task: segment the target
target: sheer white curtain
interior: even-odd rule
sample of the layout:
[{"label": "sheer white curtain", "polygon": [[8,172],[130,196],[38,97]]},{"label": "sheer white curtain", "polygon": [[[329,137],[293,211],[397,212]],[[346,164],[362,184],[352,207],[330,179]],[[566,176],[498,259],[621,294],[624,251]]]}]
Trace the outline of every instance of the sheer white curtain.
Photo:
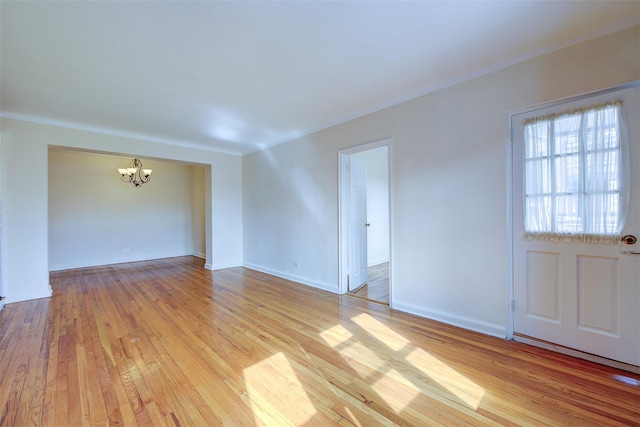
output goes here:
[{"label": "sheer white curtain", "polygon": [[532,119],[525,120],[525,237],[532,239],[579,241],[586,242],[616,242],[624,224],[628,186],[628,173],[624,168],[626,150],[620,100]]}]

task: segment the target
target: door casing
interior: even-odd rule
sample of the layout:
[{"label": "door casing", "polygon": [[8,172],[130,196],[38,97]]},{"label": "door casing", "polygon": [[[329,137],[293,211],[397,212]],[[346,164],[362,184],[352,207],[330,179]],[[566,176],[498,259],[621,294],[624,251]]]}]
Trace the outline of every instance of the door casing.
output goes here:
[{"label": "door casing", "polygon": [[392,275],[393,261],[392,231],[393,217],[393,212],[391,208],[393,202],[392,179],[393,175],[391,167],[392,163],[392,143],[391,138],[381,140],[364,144],[341,150],[338,153],[338,168],[339,178],[338,215],[339,223],[338,232],[339,276],[338,280],[339,286],[339,293],[344,294],[348,292],[349,256],[349,247],[348,243],[349,235],[349,222],[348,207],[350,202],[349,197],[349,178],[348,157],[353,154],[364,151],[386,146],[388,148],[387,165],[389,173],[388,192],[389,190],[389,202],[388,206],[389,212],[389,235],[388,239],[389,245],[389,306],[392,307],[393,297]]}]

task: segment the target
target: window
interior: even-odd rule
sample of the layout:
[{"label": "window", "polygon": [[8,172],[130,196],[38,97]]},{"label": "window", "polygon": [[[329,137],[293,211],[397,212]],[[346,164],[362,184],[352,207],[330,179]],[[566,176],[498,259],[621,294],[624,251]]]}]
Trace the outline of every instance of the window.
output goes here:
[{"label": "window", "polygon": [[528,119],[523,123],[525,135],[525,233],[528,238],[551,240],[589,241],[594,242],[615,241],[623,226],[624,189],[628,188],[623,179],[626,175],[623,166],[623,151],[621,100],[551,115]]}]

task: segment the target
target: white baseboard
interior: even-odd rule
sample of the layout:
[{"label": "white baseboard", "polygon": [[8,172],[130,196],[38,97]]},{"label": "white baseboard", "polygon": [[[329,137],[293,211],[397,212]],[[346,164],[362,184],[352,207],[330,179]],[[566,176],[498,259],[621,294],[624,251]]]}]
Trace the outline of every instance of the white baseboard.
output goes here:
[{"label": "white baseboard", "polygon": [[530,345],[536,347],[541,348],[585,360],[611,367],[635,373],[636,374],[640,374],[640,366],[637,366],[587,353],[545,341],[543,341],[525,336],[516,334],[513,338],[514,341]]},{"label": "white baseboard", "polygon": [[507,335],[507,330],[506,326],[491,323],[471,318],[424,307],[418,307],[414,305],[394,302],[392,308],[401,311],[455,326],[496,337],[506,339]]},{"label": "white baseboard", "polygon": [[241,263],[220,264],[213,264],[206,263],[204,267],[205,268],[209,270],[220,270],[229,268],[242,267]]},{"label": "white baseboard", "polygon": [[32,292],[15,295],[7,295],[5,299],[0,302],[3,306],[7,304],[31,300],[44,298],[48,298],[52,296],[52,291],[49,285],[47,285],[47,289],[40,292]]},{"label": "white baseboard", "polygon": [[294,275],[262,266],[250,263],[244,263],[243,266],[247,268],[295,282],[308,286],[323,290],[334,293],[339,293],[338,286],[318,281],[300,276]]},{"label": "white baseboard", "polygon": [[206,255],[200,252],[193,252],[192,255],[198,258],[202,259],[206,259]]},{"label": "white baseboard", "polygon": [[81,262],[49,265],[49,272],[81,268],[96,267],[109,265],[126,263],[144,261],[193,255],[192,252],[182,252],[175,252],[155,254],[147,254],[142,256],[116,257],[109,259],[97,260]]}]

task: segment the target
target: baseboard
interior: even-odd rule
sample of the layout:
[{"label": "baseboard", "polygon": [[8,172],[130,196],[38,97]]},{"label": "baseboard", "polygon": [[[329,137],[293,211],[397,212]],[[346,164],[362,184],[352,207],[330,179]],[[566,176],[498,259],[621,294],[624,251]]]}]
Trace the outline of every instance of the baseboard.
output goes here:
[{"label": "baseboard", "polygon": [[334,293],[338,293],[338,286],[295,275],[250,263],[244,263],[243,266],[247,268],[271,275],[295,282],[308,286],[323,290]]},{"label": "baseboard", "polygon": [[33,292],[25,294],[11,295],[7,295],[6,298],[0,304],[5,305],[17,302],[27,301],[32,300],[44,298],[48,298],[52,296],[52,292],[49,286],[47,284],[47,289],[42,292]]},{"label": "baseboard", "polygon": [[206,255],[200,252],[193,252],[192,255],[198,258],[202,259],[206,259]]},{"label": "baseboard", "polygon": [[213,264],[206,263],[204,267],[205,269],[212,270],[212,271],[225,269],[229,268],[242,267],[241,263],[220,264],[213,265]]},{"label": "baseboard", "polygon": [[118,264],[168,258],[187,256],[193,255],[193,252],[184,252],[176,252],[157,254],[149,254],[137,257],[117,257],[106,260],[92,261],[81,263],[71,263],[50,265],[49,270],[50,272],[67,270],[72,269],[95,267]]},{"label": "baseboard", "polygon": [[392,306],[393,309],[406,312],[412,314],[441,322],[473,331],[500,338],[506,339],[507,335],[507,330],[506,326],[491,323],[459,315],[422,307],[418,307],[414,305],[394,302]]},{"label": "baseboard", "polygon": [[546,341],[523,335],[515,334],[512,340],[536,347],[541,348],[592,362],[638,374],[640,374],[640,367],[595,355],[566,347]]}]

